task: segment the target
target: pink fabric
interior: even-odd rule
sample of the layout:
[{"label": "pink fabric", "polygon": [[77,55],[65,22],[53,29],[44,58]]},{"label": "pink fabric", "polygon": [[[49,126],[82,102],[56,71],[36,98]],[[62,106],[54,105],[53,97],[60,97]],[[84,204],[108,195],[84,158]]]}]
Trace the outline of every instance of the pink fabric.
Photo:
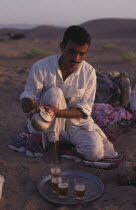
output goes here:
[{"label": "pink fabric", "polygon": [[123,118],[129,120],[132,118],[132,114],[130,112],[123,108],[119,107],[114,107],[108,104],[98,103],[94,103],[92,111],[92,116],[96,123],[101,127],[105,127],[111,123],[113,124],[114,123],[120,123]]}]

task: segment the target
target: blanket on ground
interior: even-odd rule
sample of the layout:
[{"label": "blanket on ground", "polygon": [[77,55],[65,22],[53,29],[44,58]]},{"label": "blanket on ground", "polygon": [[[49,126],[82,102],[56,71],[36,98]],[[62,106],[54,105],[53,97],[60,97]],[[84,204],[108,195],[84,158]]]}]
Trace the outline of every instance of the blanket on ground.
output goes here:
[{"label": "blanket on ground", "polygon": [[[120,162],[124,160],[124,157],[121,155],[119,155],[115,158],[104,158],[98,161],[92,162],[93,161],[88,161],[81,155],[76,151],[75,146],[70,144],[66,144],[60,143],[59,148],[59,157],[57,158],[65,158],[73,161],[78,164],[81,164],[87,166],[103,169],[111,169],[116,167],[119,166]],[[15,140],[8,145],[11,149],[20,152],[25,153],[26,156],[32,157],[36,157],[40,156],[43,157],[46,155],[46,151],[43,150],[43,148],[40,143],[40,136],[37,136],[24,131],[25,132],[20,133]],[[37,143],[36,142],[32,142],[32,138],[34,139],[38,138]]]},{"label": "blanket on ground", "polygon": [[92,110],[92,117],[97,125],[101,128],[106,135],[109,141],[113,142],[112,143],[116,140],[117,136],[121,134],[133,121],[133,112],[131,109],[127,109],[120,107],[113,107],[113,106],[109,104],[99,103],[94,103]]}]

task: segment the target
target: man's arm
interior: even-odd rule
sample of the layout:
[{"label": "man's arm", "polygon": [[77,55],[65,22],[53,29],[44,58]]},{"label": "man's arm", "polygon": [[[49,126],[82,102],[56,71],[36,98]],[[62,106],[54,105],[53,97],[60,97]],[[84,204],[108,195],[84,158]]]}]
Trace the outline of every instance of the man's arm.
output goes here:
[{"label": "man's arm", "polygon": [[51,105],[49,105],[52,109],[54,112],[56,117],[65,118],[86,118],[86,116],[82,111],[81,109],[76,107],[74,108],[61,110]]},{"label": "man's arm", "polygon": [[[26,99],[26,98],[30,100],[35,100],[39,101],[40,96],[43,88],[43,70],[39,64],[35,63],[32,67],[29,73],[25,87],[25,88],[21,95],[20,96],[20,100]],[[31,104],[31,102],[29,103]],[[31,107],[31,105],[29,106]]]}]

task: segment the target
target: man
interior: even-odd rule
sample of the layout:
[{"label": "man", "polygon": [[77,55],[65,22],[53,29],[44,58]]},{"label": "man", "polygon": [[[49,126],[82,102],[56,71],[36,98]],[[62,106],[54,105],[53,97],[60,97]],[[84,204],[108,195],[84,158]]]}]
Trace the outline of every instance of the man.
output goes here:
[{"label": "man", "polygon": [[[30,112],[38,102],[51,107],[55,115],[55,119],[50,129],[54,130],[55,135],[54,137],[56,141],[58,140],[67,141],[75,145],[77,151],[84,156],[87,160],[94,161],[100,160],[104,157],[115,157],[118,155],[114,150],[113,145],[109,142],[104,134],[98,126],[96,125],[91,117],[92,108],[95,97],[96,89],[96,76],[94,68],[84,60],[89,49],[91,38],[87,31],[83,28],[79,26],[71,26],[64,33],[63,41],[60,43],[61,55],[50,56],[37,62],[33,65],[28,77],[24,92],[21,94],[20,98],[22,101],[22,107],[24,112]],[[28,125],[29,133],[41,135],[40,131],[36,131],[29,120]],[[51,140],[47,134],[49,141]]]}]

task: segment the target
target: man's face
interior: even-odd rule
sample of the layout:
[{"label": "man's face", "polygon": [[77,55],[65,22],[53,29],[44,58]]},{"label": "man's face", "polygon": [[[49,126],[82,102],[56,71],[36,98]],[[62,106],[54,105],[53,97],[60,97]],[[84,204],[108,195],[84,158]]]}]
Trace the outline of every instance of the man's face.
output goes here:
[{"label": "man's face", "polygon": [[76,69],[77,69],[78,66],[81,61],[84,60],[88,51],[89,47],[87,44],[81,45],[78,44],[70,40],[69,40],[66,46],[65,45],[65,48],[61,42],[62,57],[61,57],[64,68],[69,71],[72,72]]}]

